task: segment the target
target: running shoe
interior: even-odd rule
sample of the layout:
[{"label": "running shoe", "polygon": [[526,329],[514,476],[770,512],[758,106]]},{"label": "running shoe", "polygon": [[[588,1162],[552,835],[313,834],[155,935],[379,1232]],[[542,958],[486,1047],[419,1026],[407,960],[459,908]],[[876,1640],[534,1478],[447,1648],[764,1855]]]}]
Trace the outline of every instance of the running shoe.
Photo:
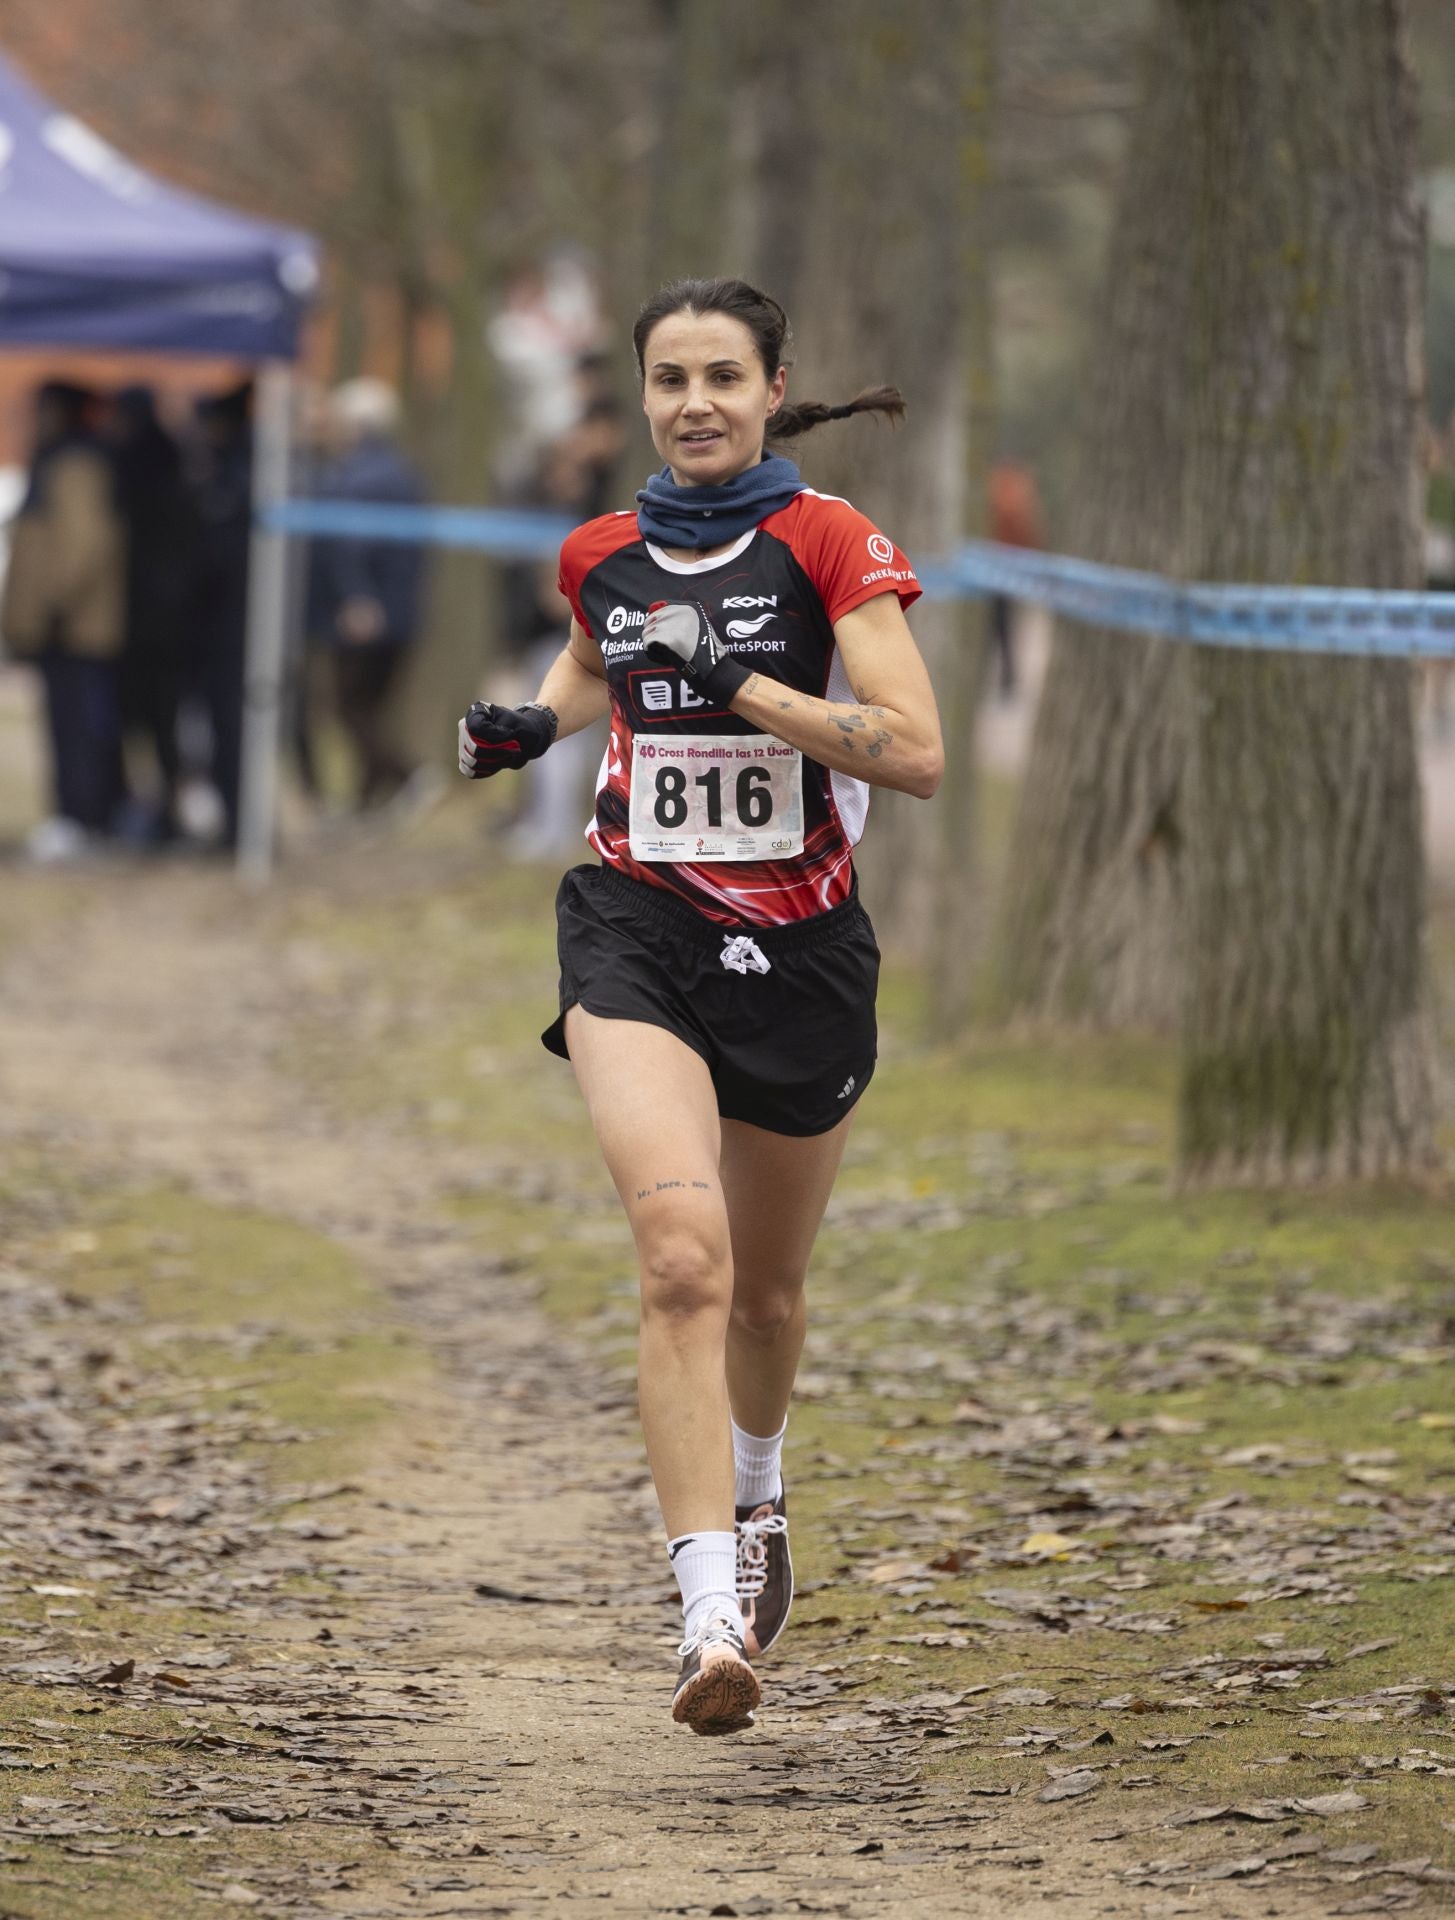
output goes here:
[{"label": "running shoe", "polygon": [[673,1700],[673,1720],[702,1735],[725,1735],[752,1727],[760,1696],[760,1685],[747,1660],[740,1622],[723,1615],[711,1619],[679,1647],[682,1665]]},{"label": "running shoe", "polygon": [[770,1649],[781,1635],[789,1615],[794,1589],[786,1510],[786,1492],[782,1490],[775,1501],[736,1509],[736,1587],[743,1616],[745,1648],[750,1658],[756,1658]]}]

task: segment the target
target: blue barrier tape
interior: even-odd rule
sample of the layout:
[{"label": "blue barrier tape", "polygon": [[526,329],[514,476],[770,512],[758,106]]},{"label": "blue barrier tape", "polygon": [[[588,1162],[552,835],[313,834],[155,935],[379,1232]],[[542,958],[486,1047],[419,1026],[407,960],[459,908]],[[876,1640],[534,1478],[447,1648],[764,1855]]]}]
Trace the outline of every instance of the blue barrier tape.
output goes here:
[{"label": "blue barrier tape", "polygon": [[[1455,594],[1181,583],[1157,575],[982,541],[970,541],[947,559],[927,563],[918,570],[928,598],[951,599],[999,594],[1038,603],[1085,624],[1219,646],[1409,658],[1455,658]],[[553,559],[574,523],[563,516],[538,511],[393,505],[299,499],[282,502],[259,515],[263,527],[289,534],[431,544],[507,557]]]},{"label": "blue barrier tape", "polygon": [[419,506],[295,499],[266,508],[257,516],[263,528],[300,536],[350,538],[444,546],[516,558],[553,558],[576,522],[564,516],[530,510]]},{"label": "blue barrier tape", "polygon": [[1425,658],[1455,657],[1455,594],[1364,589],[1271,587],[1180,583],[1156,575],[984,542],[968,542],[938,572],[963,594],[1001,593],[1039,603],[1088,624],[1219,646]]}]

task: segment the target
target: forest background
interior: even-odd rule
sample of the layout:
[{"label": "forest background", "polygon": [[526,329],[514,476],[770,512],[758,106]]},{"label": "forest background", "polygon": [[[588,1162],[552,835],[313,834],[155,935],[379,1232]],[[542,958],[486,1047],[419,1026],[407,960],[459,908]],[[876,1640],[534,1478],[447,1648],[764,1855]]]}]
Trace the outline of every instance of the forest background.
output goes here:
[{"label": "forest background", "polygon": [[[914,609],[945,705],[953,774],[932,810],[876,804],[863,872],[886,950],[879,1061],[814,1260],[812,1327],[786,1454],[803,1597],[753,1741],[672,1746],[659,1658],[678,1632],[633,1411],[636,1306],[630,1240],[567,1070],[539,1048],[554,1002],[552,868],[502,857],[507,782],[459,783],[409,824],[294,818],[267,893],[199,860],[103,861],[44,871],[7,858],[41,787],[21,668],[0,676],[0,1901],[23,1920],[199,1920],[222,1903],[288,1915],[519,1910],[604,1892],[620,1911],[763,1911],[767,1859],[778,1904],[856,1913],[1185,1912],[1213,1919],[1449,1910],[1454,1765],[1455,1301],[1448,1180],[1455,929],[1449,848],[1426,869],[1415,776],[1451,766],[1407,662],[1257,661],[1061,626],[1034,737],[976,767],[975,746],[1026,709],[986,697],[976,605]],[[993,457],[1036,473],[1050,545],[1210,577],[1418,586],[1420,440],[1455,409],[1455,23],[1437,0],[1042,0],[1029,4],[608,0],[0,0],[0,41],[49,95],[158,172],[319,234],[328,278],[307,362],[320,382],[365,370],[399,382],[436,499],[495,499],[508,400],[484,334],[522,270],[573,247],[599,276],[611,373],[633,426],[621,497],[647,467],[626,334],[643,292],[681,268],[744,270],[780,292],[797,322],[800,395],[894,379],[912,402],[902,433],[855,421],[805,443],[809,481],[853,495],[926,558],[978,527]],[[1275,516],[1232,404],[1294,365],[1333,394],[1381,482],[1342,496],[1336,435],[1276,488],[1316,512]],[[458,704],[503,646],[491,568],[459,557],[442,567],[412,703],[419,741],[448,756]],[[1248,233],[1283,261],[1318,249],[1362,336],[1249,323]],[[1404,14],[1419,120],[1392,49]],[[1259,1072],[1193,1072],[1211,1045]],[[0,363],[17,399],[41,363]],[[1187,341],[1224,384],[1188,380]]]},{"label": "forest background", "polygon": [[[1037,477],[1050,547],[1206,577],[1414,586],[1418,530],[1402,506],[1380,527],[1370,497],[1398,494],[1455,406],[1455,30],[1435,3],[1284,10],[1285,39],[1249,7],[1222,8],[1225,44],[1188,0],[956,4],[715,5],[706,0],[315,0],[305,7],[71,1],[38,17],[5,0],[6,43],[37,80],[132,153],[188,184],[311,228],[326,244],[329,286],[308,346],[312,374],[327,382],[366,370],[397,382],[436,499],[499,499],[512,402],[488,325],[543,263],[570,254],[598,283],[608,375],[634,428],[620,466],[623,499],[650,462],[626,339],[642,293],[679,272],[736,270],[774,289],[795,318],[795,388],[835,398],[891,378],[911,401],[904,431],[823,434],[803,450],[811,483],[851,495],[921,557],[988,529],[990,466],[1010,460]],[[1317,665],[1280,689],[1201,662],[1173,669],[1165,649],[1114,637],[1057,649],[1000,905],[979,872],[981,790],[971,745],[986,659],[980,606],[938,604],[916,614],[954,748],[933,827],[900,802],[881,805],[865,876],[902,950],[925,968],[936,1032],[963,1033],[984,983],[966,955],[988,956],[990,1010],[1060,1024],[1181,1029],[1188,1056],[1180,1107],[1187,1177],[1303,1179],[1428,1170],[1434,1127],[1423,940],[1425,901],[1404,671]],[[469,696],[504,640],[489,563],[457,554],[440,561],[411,703],[417,738],[437,752],[441,715]],[[1307,252],[1322,300],[1342,273],[1392,289],[1383,344],[1333,330],[1315,340],[1316,377],[1301,391],[1300,288],[1266,311],[1217,311],[1215,255],[1236,264],[1256,235],[1276,260]],[[1319,755],[1361,768],[1346,803],[1378,850],[1379,887],[1339,850],[1340,828],[1238,848],[1208,826],[1224,812],[1216,783],[1279,785],[1278,810],[1296,817],[1327,774]],[[1317,257],[1320,195],[1346,165],[1347,185],[1382,169],[1335,149],[1366,106],[1370,141],[1386,108],[1400,121],[1387,199],[1352,214],[1329,257]],[[1229,494],[1220,379],[1284,412],[1290,448]],[[1237,234],[1214,120],[1244,88],[1247,231]],[[1337,537],[1322,547],[1312,526],[1256,551],[1264,502],[1292,483]],[[1343,957],[1304,964],[1293,917],[1313,893]],[[1186,721],[1226,695],[1245,704],[1219,744]],[[1302,745],[1258,732],[1292,697],[1312,721]],[[1241,980],[1267,960],[1265,1006],[1239,1034]],[[1391,60],[1398,44],[1419,87],[1418,151]],[[1429,364],[1417,397],[1394,363],[1419,340],[1422,303]],[[1215,905],[1250,854],[1260,877],[1231,918]],[[1353,462],[1318,455],[1299,479],[1297,437],[1332,448],[1368,441]],[[1305,25],[1318,21],[1301,87],[1278,94]],[[1356,42],[1379,82],[1358,99]],[[1278,204],[1280,169],[1307,191]],[[1374,812],[1360,790],[1371,779],[1390,793]],[[1336,500],[1356,469],[1378,477]]]}]

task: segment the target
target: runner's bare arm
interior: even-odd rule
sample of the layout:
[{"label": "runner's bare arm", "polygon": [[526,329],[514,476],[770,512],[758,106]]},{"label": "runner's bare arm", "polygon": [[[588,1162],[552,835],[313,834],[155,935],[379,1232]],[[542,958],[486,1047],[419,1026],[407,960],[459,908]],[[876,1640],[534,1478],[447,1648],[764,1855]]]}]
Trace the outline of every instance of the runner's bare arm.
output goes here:
[{"label": "runner's bare arm", "polygon": [[568,643],[549,670],[536,699],[553,710],[558,718],[557,739],[585,729],[608,712],[609,700],[600,650],[594,639],[573,618]]},{"label": "runner's bare arm", "polygon": [[838,647],[858,702],[832,702],[803,693],[755,672],[732,699],[731,710],[818,761],[870,783],[927,798],[936,791],[943,771],[944,755],[937,708],[930,680],[895,594],[887,591],[845,614],[833,627]]}]

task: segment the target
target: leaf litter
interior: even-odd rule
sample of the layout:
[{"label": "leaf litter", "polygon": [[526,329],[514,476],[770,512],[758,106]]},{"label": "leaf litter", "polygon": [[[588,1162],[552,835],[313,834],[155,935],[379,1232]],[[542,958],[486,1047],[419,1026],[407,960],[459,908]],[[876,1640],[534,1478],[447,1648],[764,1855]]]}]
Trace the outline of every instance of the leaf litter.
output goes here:
[{"label": "leaf litter", "polygon": [[[1209,1325],[1191,1287],[1141,1295],[1134,1280],[1112,1280],[1136,1338],[1078,1305],[1019,1288],[1015,1263],[967,1268],[958,1299],[931,1299],[907,1280],[892,1300],[837,1301],[809,1348],[804,1403],[874,1421],[881,1441],[871,1460],[826,1449],[811,1478],[851,1491],[811,1511],[813,1556],[845,1596],[842,1612],[823,1612],[774,1678],[783,1725],[837,1741],[836,1765],[778,1769],[733,1801],[802,1805],[828,1816],[845,1800],[892,1810],[895,1836],[959,1830],[954,1846],[1033,1875],[1057,1823],[1102,1818],[1114,1799],[1137,1811],[1123,1839],[1162,1826],[1196,1801],[1171,1775],[1200,1749],[1267,1720],[1266,1751],[1359,1727],[1402,1729],[1411,1743],[1344,1761],[1329,1794],[1291,1795],[1259,1828],[1300,1826],[1252,1852],[1137,1863],[1128,1879],[1170,1891],[1187,1877],[1284,1880],[1328,1912],[1333,1898],[1385,1902],[1337,1911],[1389,1911],[1446,1887],[1438,1862],[1333,1856],[1372,1843],[1334,1830],[1379,1810],[1341,1780],[1439,1776],[1452,1694],[1438,1671],[1379,1688],[1334,1682],[1346,1666],[1392,1646],[1342,1631],[1370,1583],[1442,1581],[1455,1567],[1449,1488],[1401,1475],[1399,1448],[1228,1441],[1183,1405],[1211,1387],[1316,1394],[1341,1366],[1413,1390],[1451,1357],[1450,1309],[1410,1298],[1352,1300],[1302,1284],[1242,1296],[1237,1333]],[[337,1620],[340,1596],[386,1605],[395,1588],[340,1529],[279,1514],[277,1491],[241,1443],[285,1449],[291,1434],[243,1403],[258,1330],[234,1331],[238,1402],[200,1409],[127,1372],[135,1357],[94,1359],[98,1321],[132,1357],[145,1343],[123,1306],[82,1304],[70,1329],[61,1288],[46,1339],[64,1352],[31,1401],[55,1401],[58,1425],[24,1434],[19,1452],[57,1465],[28,1484],[18,1517],[34,1585],[82,1588],[34,1598],[82,1605],[76,1622],[28,1615],[0,1641],[6,1676],[102,1715],[165,1695],[172,1731],[127,1734],[125,1752],[156,1752],[173,1839],[332,1821],[405,1850],[429,1848],[424,1767],[380,1767],[370,1748],[450,1707],[419,1679],[260,1660],[229,1619]],[[829,1233],[953,1234],[988,1208],[1048,1215],[1073,1202],[1052,1184],[1028,1188],[1009,1154],[994,1154],[987,1177],[963,1196],[851,1201]],[[181,1609],[208,1623],[199,1665],[176,1645],[110,1644],[87,1590],[119,1595],[132,1618]],[[282,1908],[293,1897],[259,1875],[208,1873],[212,1896]],[[441,1830],[458,1832],[472,1809],[456,1778],[437,1782]],[[535,1581],[483,1582],[477,1604],[537,1600]],[[1028,1769],[1096,1744],[1106,1760],[1034,1779]],[[24,1811],[42,1824],[84,1800],[73,1783]],[[445,1295],[420,1305],[449,1340],[459,1303]],[[623,1335],[624,1303],[598,1318],[604,1351]],[[1178,1720],[1160,1745],[1127,1731],[1148,1718]],[[925,1686],[974,1660],[990,1682]],[[1413,1408],[1390,1423],[1438,1437],[1446,1429]],[[1140,1404],[1108,1418],[1096,1401],[1109,1386]],[[1312,1481],[1332,1474],[1345,1490],[1333,1506]],[[123,1844],[120,1826],[89,1828],[95,1844]],[[294,1769],[281,1793],[262,1781],[280,1763]],[[1315,1807],[1352,1792],[1365,1806]],[[604,1398],[619,1408],[624,1367]],[[15,1462],[0,1458],[7,1503]],[[1265,1625],[1287,1644],[1257,1644]]]}]

